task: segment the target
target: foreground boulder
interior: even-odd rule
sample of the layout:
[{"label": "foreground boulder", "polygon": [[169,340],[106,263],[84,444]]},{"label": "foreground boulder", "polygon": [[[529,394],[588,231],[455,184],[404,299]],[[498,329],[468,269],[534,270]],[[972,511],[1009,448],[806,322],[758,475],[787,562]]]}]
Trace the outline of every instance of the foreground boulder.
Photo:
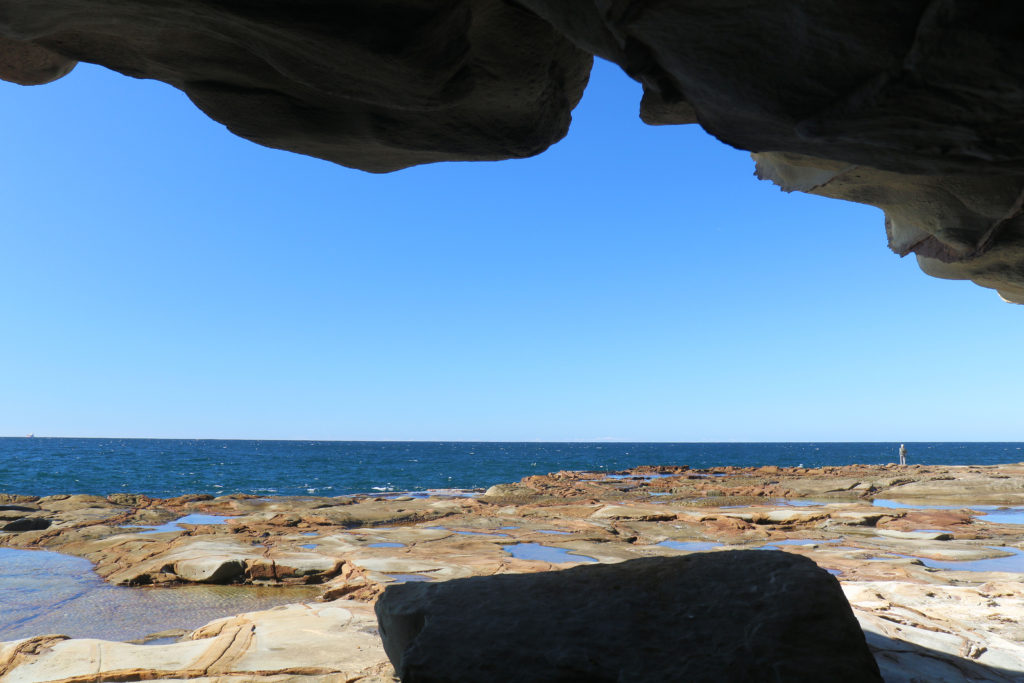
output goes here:
[{"label": "foreground boulder", "polygon": [[478,577],[435,584],[414,583],[388,587],[375,607],[385,650],[405,683],[453,681],[710,681],[881,681],[879,670],[837,581],[807,558],[772,551],[730,551],[671,558],[650,558],[536,574]]}]

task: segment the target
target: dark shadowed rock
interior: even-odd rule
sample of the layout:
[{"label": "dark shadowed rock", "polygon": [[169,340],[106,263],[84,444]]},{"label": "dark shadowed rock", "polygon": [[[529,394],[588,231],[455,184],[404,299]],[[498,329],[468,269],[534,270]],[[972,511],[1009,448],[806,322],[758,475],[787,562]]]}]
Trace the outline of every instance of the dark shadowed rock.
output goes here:
[{"label": "dark shadowed rock", "polygon": [[691,110],[703,127],[730,145],[753,151],[785,151],[905,173],[1024,173],[1024,104],[1019,85],[1024,74],[1024,52],[1018,8],[1010,4],[972,2],[968,0],[863,0],[854,4],[837,0],[677,0],[666,2],[583,0],[556,3],[543,0],[519,0],[588,51],[614,61],[643,84],[653,107],[644,117],[652,123],[676,123]]},{"label": "dark shadowed rock", "polygon": [[51,524],[50,520],[36,517],[27,517],[14,520],[0,526],[0,531],[13,532],[35,531],[49,528]]},{"label": "dark shadowed rock", "polygon": [[73,69],[76,61],[68,59],[34,43],[15,40],[0,35],[0,79],[23,85],[38,85],[48,83],[61,78]]},{"label": "dark shadowed rock", "polygon": [[[377,173],[412,165],[447,160],[492,160],[535,155],[564,136],[589,75],[591,58],[535,14],[502,0],[355,0],[240,3],[223,1],[115,2],[108,0],[62,0],[40,3],[0,0],[0,67],[0,76],[19,82],[39,82],[63,67],[46,63],[45,56],[71,64],[76,60],[98,63],[133,77],[159,79],[184,91],[199,108],[238,135],[267,146],[294,151]],[[37,52],[32,65],[19,69],[30,49]]]},{"label": "dark shadowed rock", "polygon": [[693,681],[749,683],[755,681],[881,681],[878,668],[866,645],[864,636],[836,580],[808,559],[778,551],[729,551],[670,558],[650,558],[536,574],[477,577],[435,584],[413,583],[387,587],[376,608],[385,650],[405,683],[496,681]]},{"label": "dark shadowed rock", "polygon": [[[1024,304],[1024,98],[1024,46],[1020,8],[1008,3],[979,3],[968,0],[870,0],[853,3],[834,0],[771,0],[753,3],[730,0],[678,0],[671,2],[632,2],[519,0],[587,50],[615,62],[645,86],[640,116],[650,124],[697,123],[729,145],[761,154],[759,174],[793,190],[874,205],[884,209],[890,246],[900,255],[915,254],[923,271],[940,278],[965,279],[996,289],[1005,300]],[[792,161],[800,168],[796,183],[792,171],[779,168]]]}]

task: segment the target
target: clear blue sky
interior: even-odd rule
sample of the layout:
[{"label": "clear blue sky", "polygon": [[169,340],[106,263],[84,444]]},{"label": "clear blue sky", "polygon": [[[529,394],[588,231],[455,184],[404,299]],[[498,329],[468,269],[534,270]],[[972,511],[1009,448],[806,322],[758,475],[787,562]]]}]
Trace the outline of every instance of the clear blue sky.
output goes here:
[{"label": "clear blue sky", "polygon": [[537,158],[504,162],[439,164],[376,176],[246,142],[204,116],[181,93],[159,82],[135,80],[86,64],[54,84],[27,89],[0,82],[4,161],[0,168],[0,309],[0,435],[344,439],[749,441],[768,440],[1024,440],[1020,411],[1024,366],[1016,356],[1024,331],[1024,310],[971,283],[934,280],[888,251],[879,209],[786,193],[753,177],[749,154],[725,147],[696,127],[647,127],[637,117],[640,88],[609,64],[599,63],[568,137]]}]

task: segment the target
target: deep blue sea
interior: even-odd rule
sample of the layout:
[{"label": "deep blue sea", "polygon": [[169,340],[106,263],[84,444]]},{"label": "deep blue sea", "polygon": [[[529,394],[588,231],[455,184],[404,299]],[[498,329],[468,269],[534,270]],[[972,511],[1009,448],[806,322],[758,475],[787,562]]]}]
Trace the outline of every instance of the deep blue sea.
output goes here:
[{"label": "deep blue sea", "polygon": [[[696,468],[730,465],[816,466],[892,462],[897,458],[898,443],[536,443],[458,442],[357,442],[39,438],[0,438],[0,492],[39,495],[82,493],[102,495],[118,492],[142,493],[159,498],[191,493],[281,495],[327,495],[453,488],[483,488],[498,483],[517,481],[525,476],[564,470],[614,471],[640,465],[687,465]],[[1024,443],[907,443],[909,464],[994,464],[1024,461]]]}]

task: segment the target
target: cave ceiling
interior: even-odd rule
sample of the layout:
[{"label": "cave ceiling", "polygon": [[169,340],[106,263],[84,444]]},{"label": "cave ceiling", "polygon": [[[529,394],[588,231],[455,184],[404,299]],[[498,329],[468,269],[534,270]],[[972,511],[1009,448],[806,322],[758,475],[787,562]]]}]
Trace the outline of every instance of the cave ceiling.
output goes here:
[{"label": "cave ceiling", "polygon": [[889,248],[902,256],[914,254],[922,270],[936,277],[973,280],[1013,302],[1024,303],[1024,17],[1017,3],[976,0],[558,0],[133,0],[0,0],[0,78],[24,85],[42,85],[66,75],[78,61],[98,64],[132,77],[157,79],[182,90],[203,112],[247,140],[379,174],[432,161],[517,159],[540,153],[567,133],[573,109],[583,95],[594,55],[613,61],[644,87],[639,116],[650,125],[698,125],[724,143],[752,152],[758,176],[785,189],[874,205],[884,210]]}]

